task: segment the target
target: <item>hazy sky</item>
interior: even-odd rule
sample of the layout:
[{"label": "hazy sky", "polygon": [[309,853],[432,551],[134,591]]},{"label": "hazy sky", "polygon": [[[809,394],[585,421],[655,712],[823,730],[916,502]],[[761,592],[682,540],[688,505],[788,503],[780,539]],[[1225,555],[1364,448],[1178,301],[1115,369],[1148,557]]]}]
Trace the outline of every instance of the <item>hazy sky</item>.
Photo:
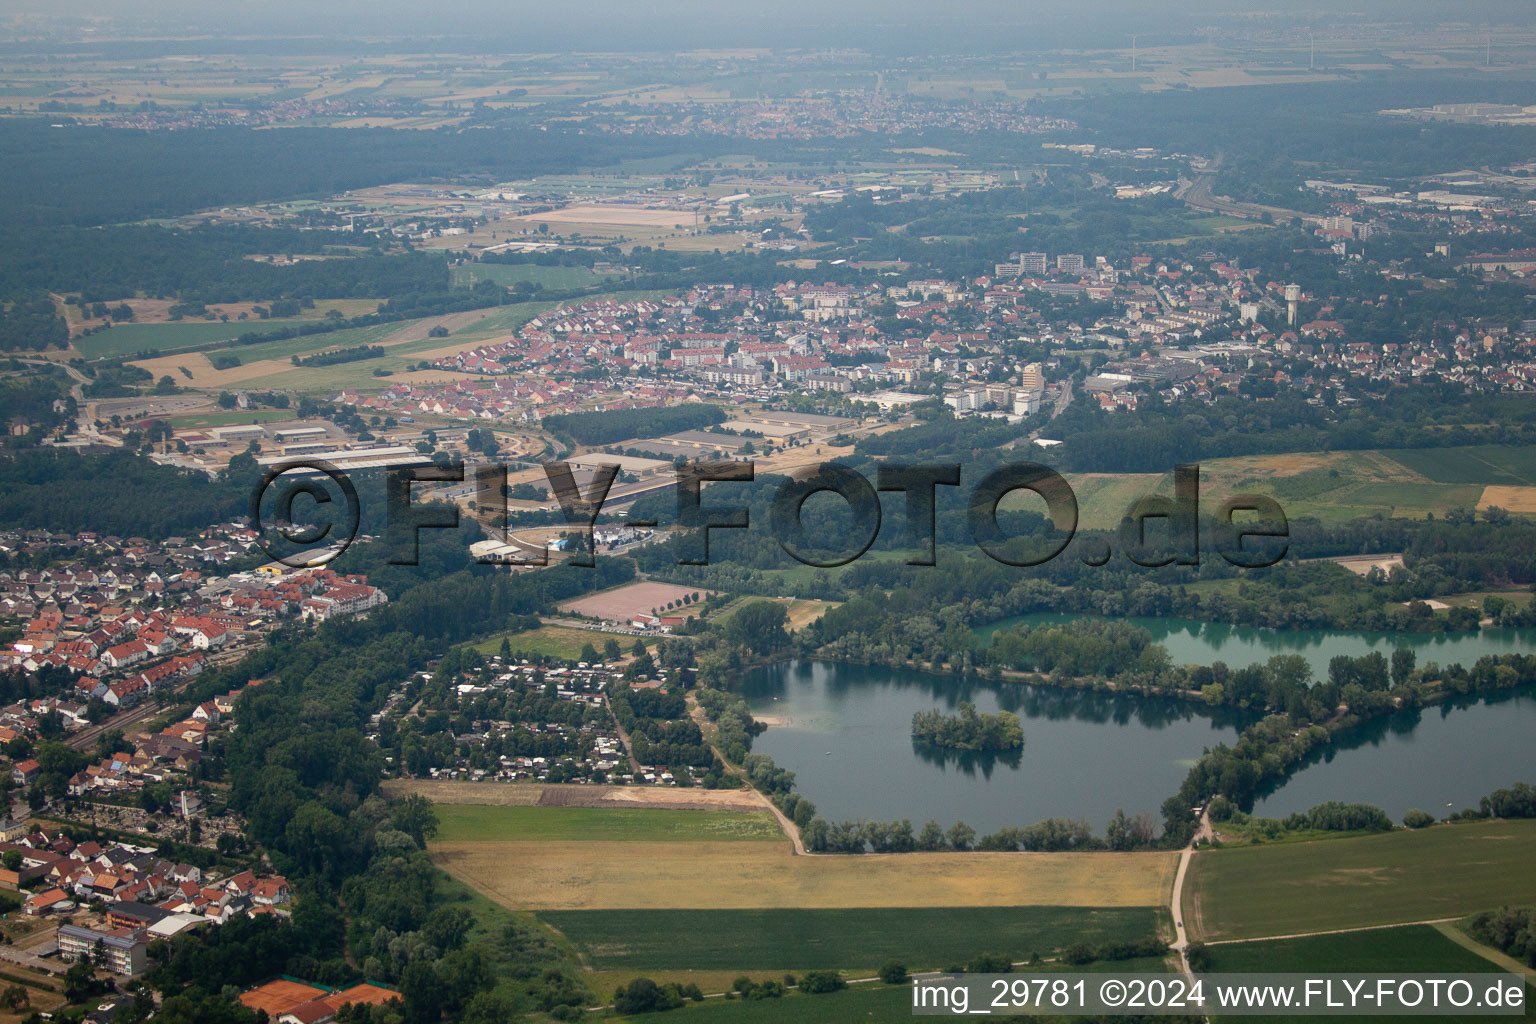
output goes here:
[{"label": "hazy sky", "polygon": [[204,0],[10,0],[9,10],[58,17],[109,15],[159,30],[314,36],[468,36],[506,50],[678,49],[764,46],[814,49],[836,47],[942,52],[947,48],[1015,49],[1128,46],[1128,32],[1181,34],[1240,13],[1244,24],[1321,24],[1336,20],[1455,20],[1475,24],[1529,22],[1533,5],[1527,0],[1349,0],[1338,3],[1237,0],[860,0],[640,0],[539,0],[454,0],[450,3],[424,3],[419,0],[263,0],[211,4]]}]

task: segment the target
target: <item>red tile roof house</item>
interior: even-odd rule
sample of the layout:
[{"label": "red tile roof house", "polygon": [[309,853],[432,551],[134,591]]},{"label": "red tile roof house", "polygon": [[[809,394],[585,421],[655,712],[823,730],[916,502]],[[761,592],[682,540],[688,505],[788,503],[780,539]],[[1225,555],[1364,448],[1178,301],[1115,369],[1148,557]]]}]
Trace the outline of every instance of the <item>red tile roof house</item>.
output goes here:
[{"label": "red tile roof house", "polygon": [[257,881],[252,891],[252,901],[259,905],[270,906],[286,903],[289,898],[289,890],[287,880],[279,875]]},{"label": "red tile roof house", "polygon": [[27,914],[33,916],[39,916],[55,909],[60,909],[60,905],[70,902],[70,896],[60,888],[54,888],[46,891],[34,894],[27,899],[24,908]]}]

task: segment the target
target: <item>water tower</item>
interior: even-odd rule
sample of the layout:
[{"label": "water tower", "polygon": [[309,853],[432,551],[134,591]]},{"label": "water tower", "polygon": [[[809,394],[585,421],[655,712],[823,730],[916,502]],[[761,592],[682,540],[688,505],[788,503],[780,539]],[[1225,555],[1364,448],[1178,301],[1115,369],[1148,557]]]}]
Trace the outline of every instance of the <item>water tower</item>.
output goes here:
[{"label": "water tower", "polygon": [[1297,318],[1298,303],[1301,297],[1301,289],[1299,285],[1289,284],[1284,287],[1284,296],[1287,304],[1288,314],[1288,325],[1294,326]]}]

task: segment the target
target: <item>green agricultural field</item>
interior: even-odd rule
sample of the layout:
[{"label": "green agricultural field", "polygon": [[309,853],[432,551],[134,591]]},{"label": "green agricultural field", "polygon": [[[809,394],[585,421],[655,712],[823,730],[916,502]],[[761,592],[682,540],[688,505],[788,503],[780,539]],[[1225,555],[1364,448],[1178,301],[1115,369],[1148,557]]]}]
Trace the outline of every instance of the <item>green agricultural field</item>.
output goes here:
[{"label": "green agricultural field", "polygon": [[[1290,453],[1211,460],[1201,464],[1201,508],[1211,510],[1228,496],[1255,493],[1275,498],[1289,518],[1314,517],[1333,523],[1378,514],[1420,519],[1431,513],[1441,517],[1452,508],[1477,506],[1485,483],[1522,483],[1497,465],[1518,468],[1523,458],[1536,463],[1522,448],[1486,446],[1475,449],[1448,449],[1419,452],[1358,451],[1325,453]],[[1067,477],[1079,501],[1081,527],[1112,530],[1139,498],[1150,493],[1172,496],[1172,472],[1161,474],[1072,474]],[[1433,479],[1409,462],[1422,455],[1432,467],[1452,458],[1451,452],[1480,452],[1485,460],[1470,475],[1478,481]]]},{"label": "green agricultural field", "polygon": [[711,811],[673,808],[555,807],[507,805],[436,805],[439,827],[437,843],[532,841],[557,842],[582,841],[625,842],[732,842],[783,841],[784,836],[772,815],[766,811]]},{"label": "green agricultural field", "polygon": [[219,349],[219,354],[231,354],[239,357],[245,365],[267,359],[287,358],[328,349],[352,347],[365,344],[376,344],[388,335],[409,325],[410,320],[359,327],[344,328],[335,331],[253,343],[248,345],[232,345]]},{"label": "green agricultural field", "polygon": [[1451,509],[1457,507],[1474,508],[1482,494],[1482,485],[1451,485],[1371,482],[1362,485],[1341,496],[1336,503],[1320,501],[1332,508],[1363,514],[1381,509],[1391,513],[1405,512],[1417,517],[1425,512],[1434,512],[1442,516]]},{"label": "green agricultural field", "polygon": [[1455,918],[1501,905],[1536,903],[1536,872],[1531,871],[1531,845],[1536,842],[1536,820],[1506,821],[1499,820],[1437,827],[1357,838],[1228,848],[1201,852],[1195,856],[1184,906],[1185,921],[1196,937],[1205,940],[1253,938]]},{"label": "green agricultural field", "polygon": [[587,267],[577,266],[543,266],[535,264],[510,264],[483,263],[462,265],[452,270],[452,282],[454,287],[468,288],[481,281],[490,281],[503,286],[509,286],[522,282],[530,282],[546,289],[562,291],[591,285],[602,279]]},{"label": "green agricultural field", "polygon": [[1536,486],[1536,448],[1505,445],[1474,446],[1388,452],[1391,458],[1413,471],[1438,483],[1523,486]]},{"label": "green agricultural field", "polygon": [[[909,1024],[913,1021],[911,985],[893,986],[870,982],[852,985],[843,991],[820,995],[789,994],[782,998],[753,1001],[710,999],[703,1003],[690,1003],[659,1018],[655,1014],[615,1019],[641,1024],[663,1018],[671,1024]],[[1161,960],[1132,960],[1123,962],[1090,964],[1068,969],[1075,973],[1149,974],[1167,972]],[[1046,965],[1041,968],[1020,973],[1057,973],[1056,965]],[[650,972],[657,980],[671,977],[665,973]],[[610,996],[612,991],[603,991],[601,995]]]},{"label": "green agricultural field", "polygon": [[586,963],[596,970],[798,970],[828,968],[871,971],[890,958],[902,961],[912,969],[941,969],[983,954],[1001,954],[1022,962],[1037,952],[1046,957],[1074,943],[1140,939],[1154,935],[1166,913],[1160,908],[1092,908],[1036,906],[1014,907],[543,911],[537,916],[561,932],[581,952]]},{"label": "green agricultural field", "polygon": [[[1479,955],[1432,926],[1422,925],[1339,933],[1294,939],[1226,944],[1208,947],[1211,972],[1248,973],[1370,972],[1375,973],[1496,973],[1505,969]],[[1246,1015],[1215,1018],[1257,1024],[1277,1024],[1297,1020],[1296,1016],[1253,1016]],[[1358,1021],[1359,1017],[1309,1017],[1321,1021]],[[1411,1021],[1424,1017],[1376,1017],[1372,1020]],[[1530,1019],[1529,1007],[1527,1013],[1514,1019]]]},{"label": "green agricultural field", "polygon": [[1223,944],[1208,947],[1211,972],[1261,972],[1354,971],[1396,973],[1426,971],[1449,972],[1493,972],[1501,969],[1429,925],[1412,925],[1399,927],[1345,932],[1291,939]]},{"label": "green agricultural field", "polygon": [[255,320],[222,322],[196,320],[190,321],[159,323],[129,323],[116,325],[107,330],[74,339],[73,347],[88,359],[133,356],[145,350],[154,350],[164,354],[216,348],[246,333],[273,330],[289,325],[314,321],[276,320]]},{"label": "green agricultural field", "polygon": [[[913,990],[908,986],[889,986],[872,983],[857,985],[835,993],[811,996],[792,993],[783,998],[752,1001],[711,999],[701,1004],[689,1003],[683,1008],[662,1016],[671,1024],[850,1024],[855,1021],[865,1024],[909,1024],[913,1020],[911,1004]],[[628,1017],[616,1017],[611,1019],[639,1024],[657,1019],[657,1013]],[[601,993],[606,999],[614,993]]]}]

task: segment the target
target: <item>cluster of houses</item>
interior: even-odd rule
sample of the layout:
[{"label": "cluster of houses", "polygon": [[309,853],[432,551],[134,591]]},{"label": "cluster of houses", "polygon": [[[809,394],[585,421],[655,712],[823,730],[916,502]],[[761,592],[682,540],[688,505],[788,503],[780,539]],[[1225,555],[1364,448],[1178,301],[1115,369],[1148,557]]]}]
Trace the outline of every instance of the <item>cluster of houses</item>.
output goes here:
[{"label": "cluster of houses", "polygon": [[[115,752],[85,767],[69,780],[68,790],[71,796],[80,797],[92,794],[115,795],[135,792],[151,784],[183,782],[188,772],[204,757],[205,738],[233,713],[236,701],[243,690],[223,694],[196,706],[186,718],[163,727],[157,732],[135,738],[132,751]],[[189,819],[202,809],[202,800],[194,793],[183,788],[171,802],[172,814]],[[261,680],[252,680],[247,686],[260,685]],[[24,762],[13,770],[13,774],[30,762]]]},{"label": "cluster of houses", "polygon": [[1025,105],[1013,100],[952,102],[937,99],[885,93],[851,91],[803,94],[784,98],[762,98],[736,104],[686,102],[633,105],[621,109],[595,109],[589,119],[590,126],[619,134],[714,135],[753,139],[808,139],[847,138],[926,131],[985,132],[1028,134],[1073,131],[1077,126],[1070,120],[1029,113]]},{"label": "cluster of houses", "polygon": [[82,603],[72,596],[63,606],[53,599],[31,608],[20,637],[0,653],[0,668],[36,673],[46,669],[62,670],[74,677],[73,696],[82,701],[98,700],[114,707],[129,707],[201,671],[209,654],[232,642],[271,628],[282,615],[293,614],[317,621],[364,612],[388,601],[382,590],[368,585],[365,577],[312,568],[294,570],[278,565],[223,577],[207,576],[195,569],[173,574],[174,598],[154,607],[127,608],[116,604]]},{"label": "cluster of houses", "polygon": [[0,887],[28,891],[22,907],[26,915],[60,917],[57,943],[61,959],[105,958],[104,967],[131,977],[146,969],[148,944],[195,926],[225,923],[237,915],[286,914],[290,896],[288,881],[280,876],[258,875],[248,870],[223,878],[187,863],[176,863],[156,856],[152,850],[118,843],[74,842],[66,834],[9,823],[0,828],[0,858],[16,867],[0,867]]},{"label": "cluster of houses", "polygon": [[[553,414],[662,405],[684,400],[773,401],[789,391],[832,392],[855,402],[884,387],[912,384],[944,373],[959,391],[1017,377],[1020,369],[1003,352],[1021,341],[1066,349],[1180,346],[1207,338],[1215,324],[1236,320],[1236,302],[1247,297],[1253,274],[1216,259],[1209,266],[1155,264],[1150,257],[1134,257],[1125,268],[1075,254],[1015,253],[988,275],[968,281],[913,279],[897,285],[784,282],[770,288],[704,283],[673,297],[636,302],[594,301],[536,317],[510,338],[439,359],[436,367],[475,374],[474,378],[431,384],[394,384],[377,397],[343,392],[341,403],[397,413],[533,423]],[[1105,302],[1112,309],[1088,327],[1053,314],[1048,306],[1059,298]],[[1037,412],[1039,389],[1034,399],[990,401],[1011,416]],[[966,396],[951,403],[964,413],[977,404]],[[1131,407],[1123,400],[1106,396],[1105,408]]]}]

